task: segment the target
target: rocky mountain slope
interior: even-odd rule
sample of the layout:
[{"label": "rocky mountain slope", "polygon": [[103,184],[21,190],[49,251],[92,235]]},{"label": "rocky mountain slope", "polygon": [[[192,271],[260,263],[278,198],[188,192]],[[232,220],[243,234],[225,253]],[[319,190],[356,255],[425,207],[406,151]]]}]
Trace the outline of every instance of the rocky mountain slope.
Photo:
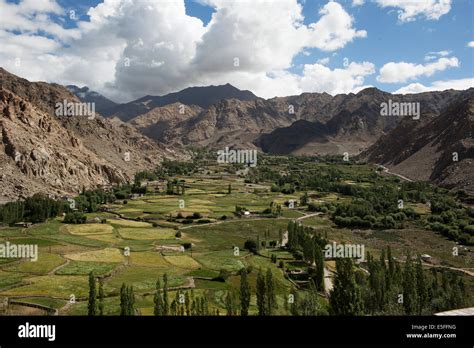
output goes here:
[{"label": "rocky mountain slope", "polygon": [[0,184],[2,188],[0,198],[11,199],[25,197],[37,192],[59,195],[77,193],[84,187],[89,188],[126,181],[131,179],[136,171],[153,168],[164,158],[187,158],[171,147],[157,144],[141,134],[129,125],[113,123],[96,113],[94,118],[81,116],[56,116],[55,111],[56,103],[70,102],[80,103],[79,99],[69,92],[66,88],[59,85],[40,82],[32,83],[7,72],[0,68],[0,159],[1,165]]},{"label": "rocky mountain slope", "polygon": [[474,193],[474,88],[460,93],[456,100],[444,109],[437,117],[421,117],[419,122],[404,118],[393,131],[382,137],[365,152],[360,155],[369,161],[387,166],[392,171],[403,175],[413,180],[432,181],[447,187],[460,187]]},{"label": "rocky mountain slope", "polygon": [[381,137],[395,128],[397,124],[403,117],[381,115],[381,103],[419,103],[420,109],[423,114],[423,120],[429,119],[438,115],[446,106],[451,104],[462,92],[456,91],[433,92],[409,95],[393,95],[374,88],[368,88],[356,94],[342,94],[329,99],[327,103],[320,108],[307,106],[300,117],[310,122],[303,123],[296,122],[287,127],[277,129],[267,134],[261,135],[253,142],[265,152],[280,154],[303,154],[307,155],[322,154],[341,154],[345,152],[355,155],[366,149]]},{"label": "rocky mountain slope", "polygon": [[103,114],[107,117],[116,117],[125,122],[144,114],[156,108],[172,104],[180,104],[190,106],[194,105],[203,108],[207,108],[212,105],[217,103],[222,100],[229,99],[235,99],[243,101],[250,101],[258,99],[252,92],[245,90],[240,90],[229,84],[220,86],[194,87],[187,88],[178,92],[172,93],[162,96],[147,96],[128,103],[118,105],[104,111]]},{"label": "rocky mountain slope", "polygon": [[77,86],[73,85],[69,85],[65,87],[72,93],[78,97],[81,101],[89,103],[90,102],[95,104],[96,111],[103,115],[105,113],[110,109],[117,106],[118,104],[109,99],[97,92],[91,90],[85,86],[81,88]]}]

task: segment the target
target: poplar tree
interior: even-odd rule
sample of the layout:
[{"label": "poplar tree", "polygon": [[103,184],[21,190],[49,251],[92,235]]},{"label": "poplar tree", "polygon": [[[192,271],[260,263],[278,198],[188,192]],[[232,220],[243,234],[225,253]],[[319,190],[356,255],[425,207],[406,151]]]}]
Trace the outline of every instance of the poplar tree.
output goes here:
[{"label": "poplar tree", "polygon": [[163,314],[164,316],[169,315],[169,311],[170,307],[169,308],[168,289],[168,277],[166,272],[163,276],[163,283],[164,281],[163,290]]},{"label": "poplar tree", "polygon": [[154,315],[157,316],[161,316],[164,314],[163,311],[163,299],[161,293],[161,283],[159,279],[158,279],[156,283],[156,290],[154,298]]},{"label": "poplar tree", "polygon": [[101,277],[99,280],[99,315],[102,316],[104,315],[104,299],[105,297],[103,287],[103,281]]},{"label": "poplar tree", "polygon": [[362,314],[362,299],[360,290],[355,280],[355,276],[354,274],[352,260],[348,258],[338,258],[336,261],[336,275],[334,279],[334,287],[330,294],[329,301],[332,314],[337,315],[358,315]]},{"label": "poplar tree", "polygon": [[258,313],[260,316],[264,316],[268,314],[267,311],[267,302],[266,304],[267,297],[267,293],[266,289],[265,278],[263,274],[260,269],[257,277],[256,290]]},{"label": "poplar tree", "polygon": [[422,265],[421,259],[422,258],[418,257],[418,261],[416,265],[416,286],[418,298],[418,302],[417,315],[421,315],[424,308],[427,302],[428,297],[428,293],[425,281]]},{"label": "poplar tree", "polygon": [[123,316],[128,315],[128,307],[129,309],[128,302],[127,289],[125,283],[123,283],[120,290],[120,302],[121,314],[119,315]]},{"label": "poplar tree", "polygon": [[415,314],[417,308],[416,289],[416,282],[411,256],[409,252],[408,252],[403,273],[403,305],[405,309],[405,313],[408,315],[412,315]]},{"label": "poplar tree", "polygon": [[247,316],[248,314],[250,303],[251,295],[251,291],[250,286],[248,282],[247,275],[247,270],[243,267],[240,271],[240,312],[241,316]]},{"label": "poplar tree", "polygon": [[88,315],[91,316],[95,316],[97,312],[96,295],[96,283],[95,278],[92,271],[89,274],[89,289],[88,310]]},{"label": "poplar tree", "polygon": [[324,276],[324,260],[322,252],[318,244],[313,241],[314,259],[314,260],[316,264],[316,270],[314,282],[317,290],[322,292],[325,291]]},{"label": "poplar tree", "polygon": [[266,288],[266,304],[267,308],[266,312],[268,316],[273,314],[275,309],[277,309],[278,305],[277,304],[275,290],[275,286],[272,273],[270,268],[267,269],[267,270],[265,282]]}]

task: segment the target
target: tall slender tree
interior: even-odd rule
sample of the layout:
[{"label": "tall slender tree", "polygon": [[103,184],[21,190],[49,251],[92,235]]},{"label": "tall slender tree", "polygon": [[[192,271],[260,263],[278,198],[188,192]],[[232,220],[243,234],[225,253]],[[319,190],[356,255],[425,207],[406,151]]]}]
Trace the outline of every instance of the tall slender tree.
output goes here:
[{"label": "tall slender tree", "polygon": [[121,311],[120,315],[123,316],[129,315],[128,314],[128,307],[129,309],[128,300],[127,288],[125,284],[126,283],[123,283],[120,290],[120,305]]},{"label": "tall slender tree", "polygon": [[409,252],[408,252],[403,273],[403,305],[405,309],[405,313],[408,315],[412,315],[415,314],[417,307],[416,281],[413,266],[412,258]]},{"label": "tall slender tree", "polygon": [[164,281],[163,290],[163,314],[164,316],[169,315],[169,311],[170,309],[169,305],[168,292],[168,277],[166,272],[163,276],[163,283]]},{"label": "tall slender tree", "polygon": [[247,271],[244,267],[240,271],[240,312],[241,316],[247,316],[249,311],[251,295],[251,291],[249,283],[247,277]]},{"label": "tall slender tree", "polygon": [[276,299],[275,286],[272,273],[270,268],[268,268],[267,271],[265,279],[266,291],[266,304],[267,308],[266,311],[267,315],[272,315],[274,312],[278,307],[278,305]]},{"label": "tall slender tree", "polygon": [[89,289],[88,310],[88,315],[90,316],[94,316],[97,314],[96,291],[96,281],[92,271],[89,274]]},{"label": "tall slender tree", "polygon": [[355,279],[352,260],[349,258],[338,258],[336,261],[336,275],[334,279],[334,286],[332,291],[331,291],[329,300],[331,313],[335,315],[358,315],[362,314],[362,302],[361,293]]},{"label": "tall slender tree", "polygon": [[156,289],[154,297],[154,315],[156,316],[160,316],[164,315],[163,310],[164,306],[163,304],[163,300],[161,292],[161,283],[159,279],[158,279],[156,283]]},{"label": "tall slender tree", "polygon": [[313,279],[314,282],[317,290],[320,291],[325,291],[324,276],[324,260],[322,251],[318,243],[313,242],[314,258],[316,265],[315,279]]},{"label": "tall slender tree", "polygon": [[99,311],[99,315],[102,316],[104,315],[104,300],[105,296],[103,286],[103,280],[101,277],[99,280],[99,305],[98,303]]},{"label": "tall slender tree", "polygon": [[427,303],[428,297],[428,293],[425,281],[425,279],[422,266],[421,258],[419,255],[418,258],[416,266],[416,281],[417,297],[418,295],[417,302],[417,313],[418,315],[422,315],[422,313]]},{"label": "tall slender tree", "polygon": [[256,292],[258,312],[259,316],[264,316],[268,314],[267,311],[267,295],[265,278],[260,268],[257,278],[256,288]]}]

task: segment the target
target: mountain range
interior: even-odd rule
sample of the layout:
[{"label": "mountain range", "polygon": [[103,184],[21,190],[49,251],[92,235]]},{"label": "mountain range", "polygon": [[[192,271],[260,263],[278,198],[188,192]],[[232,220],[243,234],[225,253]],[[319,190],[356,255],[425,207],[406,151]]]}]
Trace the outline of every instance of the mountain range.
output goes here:
[{"label": "mountain range", "polygon": [[[146,96],[127,103],[116,103],[86,87],[63,86],[41,82],[32,83],[0,69],[0,98],[2,140],[0,152],[6,166],[0,179],[9,184],[6,196],[24,196],[44,186],[56,193],[75,192],[80,188],[129,180],[135,171],[151,167],[164,158],[187,159],[189,146],[222,149],[226,147],[257,149],[266,153],[301,155],[349,154],[358,158],[386,166],[392,170],[415,180],[428,180],[450,187],[458,187],[473,191],[473,155],[472,132],[474,88],[463,91],[451,90],[404,95],[387,93],[374,88],[368,88],[356,93],[332,95],[325,93],[304,93],[300,95],[267,99],[259,98],[249,91],[242,91],[229,84],[220,86],[192,87],[162,96]],[[98,114],[92,121],[84,118],[54,116],[54,105],[59,100],[94,103]],[[420,114],[418,119],[411,117],[381,116],[382,103],[418,103]],[[124,152],[134,153],[132,163],[123,162]],[[458,156],[456,161],[452,160],[454,151]]]},{"label": "mountain range", "polygon": [[93,119],[82,117],[56,116],[56,103],[80,103],[81,101],[64,86],[39,82],[31,82],[13,75],[0,67],[0,160],[2,167],[0,182],[2,189],[0,200],[26,197],[36,192],[44,192],[57,196],[77,193],[83,189],[129,181],[137,170],[152,169],[165,158],[178,159],[188,158],[185,152],[154,142],[140,133],[133,127],[124,123],[116,124],[97,113]]}]

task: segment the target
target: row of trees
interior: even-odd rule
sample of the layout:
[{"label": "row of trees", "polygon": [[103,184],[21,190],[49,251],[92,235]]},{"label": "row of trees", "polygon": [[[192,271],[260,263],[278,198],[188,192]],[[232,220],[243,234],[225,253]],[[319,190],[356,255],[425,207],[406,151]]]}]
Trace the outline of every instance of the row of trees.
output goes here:
[{"label": "row of trees", "polygon": [[67,205],[63,202],[52,199],[45,195],[39,193],[20,201],[10,202],[0,206],[0,221],[6,225],[24,221],[35,223],[43,222],[50,218],[55,217],[68,209]]},{"label": "row of trees", "polygon": [[323,251],[328,242],[327,237],[323,237],[319,233],[315,233],[312,228],[303,226],[295,221],[290,221],[287,228],[288,234],[288,241],[286,246],[291,253],[298,259],[302,259],[311,265],[309,272],[311,279],[318,291],[324,291],[324,262]]},{"label": "row of trees", "polygon": [[168,290],[168,277],[166,273],[163,276],[163,288],[159,279],[156,284],[156,289],[154,297],[154,315],[159,316],[169,316],[167,315],[176,316],[198,316],[211,314],[209,308],[207,298],[204,296],[195,296],[193,289],[189,292],[180,290],[176,291],[175,298],[170,302]]},{"label": "row of trees", "polygon": [[[334,315],[361,315],[365,314],[376,315],[425,315],[454,308],[459,308],[466,305],[466,294],[464,281],[454,273],[445,270],[441,271],[433,269],[430,273],[423,270],[421,258],[417,257],[414,261],[409,253],[403,265],[392,257],[390,248],[387,248],[387,252],[383,251],[379,259],[374,259],[369,253],[367,259],[368,275],[356,270],[351,259],[347,258],[336,259],[336,275],[334,279],[334,287],[329,296],[330,313]],[[441,272],[441,282],[437,274]]]}]

